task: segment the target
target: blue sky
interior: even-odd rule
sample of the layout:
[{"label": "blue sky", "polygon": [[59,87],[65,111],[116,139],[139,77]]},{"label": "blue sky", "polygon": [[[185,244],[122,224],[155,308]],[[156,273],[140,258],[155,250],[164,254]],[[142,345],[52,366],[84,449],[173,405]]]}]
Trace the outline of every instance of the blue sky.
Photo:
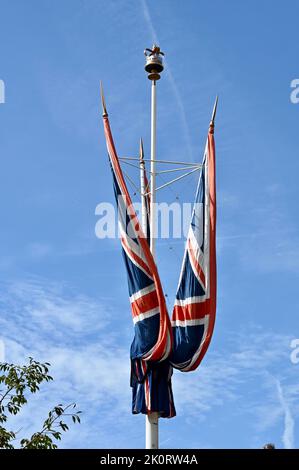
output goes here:
[{"label": "blue sky", "polygon": [[[143,51],[156,37],[166,54],[166,69],[158,86],[158,157],[200,162],[215,94],[220,94],[216,130],[218,210],[218,303],[216,327],[210,348],[198,371],[188,374],[175,373],[173,386],[178,417],[161,422],[160,447],[196,448],[259,447],[271,440],[279,447],[299,447],[299,366],[290,362],[290,341],[299,337],[298,309],[299,250],[298,197],[298,105],[290,103],[291,81],[298,77],[298,2],[292,1],[281,3],[251,1],[246,5],[235,0],[207,2],[191,0],[132,1],[72,0],[56,1],[0,0],[0,78],[5,82],[6,102],[0,106],[1,192],[0,206],[2,222],[0,241],[1,338],[5,345],[5,360],[23,362],[29,355],[51,362],[55,383],[47,386],[20,417],[24,433],[36,430],[51,404],[75,400],[83,412],[81,425],[72,428],[61,444],[66,447],[144,447],[144,417],[130,415],[129,352],[132,330],[125,275],[118,242],[95,238],[96,204],[114,200],[99,107],[99,80],[103,81],[115,141],[121,155],[136,155],[139,138],[143,136],[147,155],[150,141],[150,85],[145,75]],[[171,306],[177,281],[184,241],[158,242],[159,272]],[[193,178],[159,195],[160,200],[192,201],[197,179]]]}]

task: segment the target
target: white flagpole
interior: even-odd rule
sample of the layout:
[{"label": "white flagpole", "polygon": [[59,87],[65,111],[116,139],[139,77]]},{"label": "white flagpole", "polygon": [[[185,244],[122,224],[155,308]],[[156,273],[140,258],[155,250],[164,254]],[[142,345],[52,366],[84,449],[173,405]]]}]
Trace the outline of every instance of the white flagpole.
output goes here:
[{"label": "white flagpole", "polygon": [[[156,219],[155,200],[156,202],[156,81],[160,79],[160,74],[163,70],[162,56],[164,55],[158,46],[153,45],[152,49],[145,49],[146,61],[145,70],[147,71],[148,77],[151,81],[151,158],[150,191],[151,204],[150,209],[150,247],[153,257],[155,258]],[[159,416],[158,412],[150,412],[146,417],[146,449],[158,449],[159,445],[158,433],[159,425]]]},{"label": "white flagpole", "polygon": [[[156,140],[156,81],[152,79],[151,94],[151,158],[150,181],[150,196],[151,200],[150,209],[150,248],[153,256],[155,259],[155,252],[156,216],[155,205],[156,195],[155,191],[156,181]],[[153,412],[146,415],[146,449],[158,449],[159,445],[159,438],[158,434],[159,422],[159,417],[157,412]]]},{"label": "white flagpole", "polygon": [[150,247],[153,257],[155,258],[156,219],[155,203],[156,199],[156,81],[153,79],[151,89],[151,150],[150,185],[151,208],[150,211]]},{"label": "white flagpole", "polygon": [[[145,187],[145,168],[142,138],[140,141],[140,176],[141,198],[141,213],[142,229],[145,237],[147,233],[147,222],[148,224],[146,198],[145,193],[148,192],[148,188]],[[146,416],[146,449],[158,449],[158,413],[151,413]],[[151,240],[152,242],[152,235]]]}]

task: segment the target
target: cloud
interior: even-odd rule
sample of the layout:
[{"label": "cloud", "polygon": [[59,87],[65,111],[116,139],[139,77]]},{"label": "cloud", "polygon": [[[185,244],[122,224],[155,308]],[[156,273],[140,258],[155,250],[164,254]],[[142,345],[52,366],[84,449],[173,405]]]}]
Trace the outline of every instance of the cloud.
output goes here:
[{"label": "cloud", "polygon": [[[67,403],[76,402],[83,412],[81,425],[65,435],[62,445],[68,447],[143,447],[144,417],[131,416],[131,400],[129,382],[130,369],[129,348],[133,328],[118,317],[118,322],[111,323],[112,313],[116,317],[118,310],[111,299],[95,299],[79,293],[65,285],[59,285],[44,279],[35,278],[0,285],[0,317],[1,339],[5,344],[6,360],[22,364],[30,354],[40,361],[48,360],[52,365],[51,372],[55,380],[41,389],[41,393],[32,399],[14,424],[25,436],[37,430],[50,407],[60,402]],[[225,346],[212,346],[202,364],[195,373],[185,374],[175,371],[173,383],[175,401],[179,419],[189,426],[194,422],[202,422],[225,409],[229,410],[231,420],[238,415],[245,417],[254,431],[255,441],[248,437],[247,444],[255,447],[266,441],[265,433],[270,433],[270,437],[285,416],[284,446],[292,444],[291,425],[299,412],[297,403],[299,391],[295,377],[295,367],[290,363],[289,354],[290,337],[249,325],[245,332],[236,331],[222,332],[226,337]],[[289,397],[277,408],[277,385],[273,386],[273,376],[285,384],[281,397]],[[292,402],[292,417],[285,404]],[[167,446],[169,435],[166,431],[163,444]],[[171,445],[180,445],[171,437]],[[190,445],[198,446],[198,442],[190,441]],[[124,434],[122,430],[125,426],[128,431]]]},{"label": "cloud", "polygon": [[[14,420],[14,429],[22,427],[22,433],[27,435],[35,431],[45,417],[49,408],[58,403],[76,402],[83,413],[79,437],[73,428],[63,441],[63,445],[79,447],[113,447],[112,434],[118,435],[117,424],[130,417],[130,394],[129,381],[130,373],[129,348],[130,334],[126,335],[126,329],[122,327],[122,344],[120,344],[120,331],[110,323],[111,314],[108,299],[93,299],[73,291],[66,286],[39,279],[7,283],[1,286],[0,323],[2,344],[5,344],[5,360],[17,363],[25,363],[29,355],[41,361],[49,361],[55,381],[41,388],[41,393],[32,399],[21,415]],[[110,422],[111,434],[104,431]],[[102,442],[96,442],[102,434]]]},{"label": "cloud", "polygon": [[284,413],[284,430],[283,434],[282,439],[285,449],[294,449],[294,428],[295,424],[288,401],[287,401],[282,388],[280,380],[276,380],[277,391],[279,400]]},{"label": "cloud", "polygon": [[[180,117],[184,134],[187,150],[188,156],[191,161],[194,161],[192,145],[188,122],[183,101],[175,80],[170,66],[165,58],[164,62],[166,66],[165,70],[166,76],[169,82],[173,92],[179,112]],[[143,15],[153,40],[155,43],[160,44],[156,31],[154,27],[146,0],[141,0]]]},{"label": "cloud", "polygon": [[[29,345],[31,342],[31,334],[41,335],[46,333],[48,341],[55,342],[61,338],[72,338],[76,335],[80,334],[95,333],[104,328],[108,320],[109,307],[104,306],[99,302],[80,294],[74,294],[70,288],[38,279],[31,279],[24,281],[17,281],[3,286],[2,300],[0,306],[2,309],[2,322],[4,323],[6,332],[15,332],[16,325],[24,327],[24,334],[29,329],[29,334],[27,339]],[[26,324],[28,321],[30,325],[30,329]]]},{"label": "cloud", "polygon": [[[280,419],[284,415],[285,423],[283,442],[285,447],[290,448],[294,446],[294,426],[295,418],[291,414],[289,405],[279,388],[279,397],[281,406],[277,407],[277,385],[283,379],[285,383],[285,393],[290,393],[296,380],[295,371],[289,360],[289,336],[278,334],[274,332],[265,332],[257,327],[251,326],[246,333],[232,332],[227,338],[230,344],[224,349],[209,351],[205,359],[197,371],[189,374],[175,373],[174,384],[175,400],[178,414],[196,421],[205,421],[211,412],[224,407],[230,410],[231,419],[240,414],[251,424],[251,432],[254,438],[248,436],[247,446],[259,447],[275,434],[275,428],[280,426]],[[283,371],[274,384],[273,377],[279,369]]]}]

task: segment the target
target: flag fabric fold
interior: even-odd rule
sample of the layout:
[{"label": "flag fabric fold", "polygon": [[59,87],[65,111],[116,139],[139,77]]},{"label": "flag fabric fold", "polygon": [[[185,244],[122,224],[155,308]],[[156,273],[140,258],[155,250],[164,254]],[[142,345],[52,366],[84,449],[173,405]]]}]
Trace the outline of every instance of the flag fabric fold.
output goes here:
[{"label": "flag fabric fold", "polygon": [[145,361],[136,359],[131,364],[131,376],[132,398],[132,413],[136,414],[140,413],[147,414],[150,412],[157,411],[160,417],[167,418],[173,418],[176,414],[173,396],[171,379],[173,373],[173,369],[168,359],[160,362]]}]

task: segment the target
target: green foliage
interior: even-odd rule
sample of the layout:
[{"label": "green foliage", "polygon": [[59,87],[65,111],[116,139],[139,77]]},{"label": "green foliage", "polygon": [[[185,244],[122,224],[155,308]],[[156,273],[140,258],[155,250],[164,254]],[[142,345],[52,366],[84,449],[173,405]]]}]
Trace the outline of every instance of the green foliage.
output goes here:
[{"label": "green foliage", "polygon": [[[49,375],[49,363],[39,363],[30,357],[28,365],[21,366],[5,363],[0,363],[0,448],[9,449],[13,449],[15,441],[17,441],[17,432],[9,431],[5,428],[8,418],[19,413],[21,409],[27,402],[27,397],[28,393],[34,394],[39,390],[39,386],[44,382],[49,382],[54,379]],[[58,445],[54,442],[61,440],[62,433],[68,431],[69,427],[64,421],[65,418],[70,419],[74,423],[80,423],[79,411],[75,411],[76,405],[73,403],[66,406],[60,404],[54,407],[48,414],[47,418],[42,425],[40,431],[36,432],[29,438],[23,438],[18,441],[16,447],[20,447],[24,449],[56,449]]]}]

